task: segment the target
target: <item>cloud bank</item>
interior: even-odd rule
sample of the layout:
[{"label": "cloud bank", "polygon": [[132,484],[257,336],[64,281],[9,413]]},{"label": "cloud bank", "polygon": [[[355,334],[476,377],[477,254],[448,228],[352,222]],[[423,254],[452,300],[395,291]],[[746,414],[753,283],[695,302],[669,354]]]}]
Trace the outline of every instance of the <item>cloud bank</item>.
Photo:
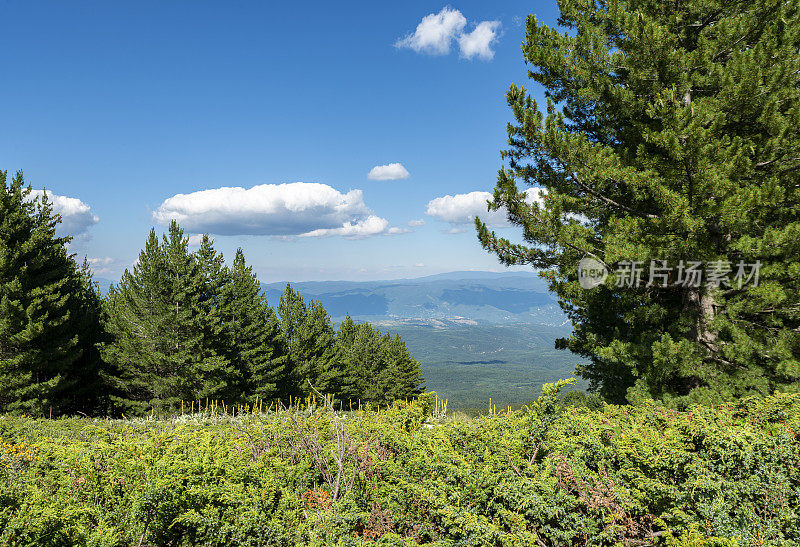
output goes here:
[{"label": "cloud bank", "polygon": [[410,174],[401,163],[391,163],[384,165],[379,165],[372,168],[368,173],[367,177],[372,180],[393,180],[409,178]]},{"label": "cloud bank", "polygon": [[387,220],[374,215],[364,202],[362,190],[352,190],[344,194],[325,184],[297,182],[293,183],[259,185],[248,189],[240,187],[226,187],[176,195],[165,200],[153,214],[154,221],[165,226],[172,220],[176,220],[188,233],[205,233],[221,235],[253,235],[319,237],[339,236],[357,238],[388,233],[389,224]]},{"label": "cloud bank", "polygon": [[[47,191],[47,196],[52,206],[53,212],[61,215],[62,221],[57,227],[57,231],[61,235],[66,235],[85,238],[88,237],[88,230],[93,226],[99,222],[99,217],[92,212],[90,206],[77,198],[61,196]],[[32,190],[27,198],[32,201],[44,194],[46,190]]]},{"label": "cloud bank", "polygon": [[411,49],[418,53],[433,55],[445,55],[450,53],[451,46],[454,41],[458,44],[461,57],[468,59],[479,58],[483,60],[491,60],[495,54],[491,47],[498,39],[500,27],[500,21],[482,21],[469,33],[463,32],[467,25],[467,20],[460,11],[446,6],[439,13],[426,15],[418,25],[414,32],[409,34],[395,43],[395,47]]},{"label": "cloud bank", "polygon": [[[487,201],[492,199],[491,192],[476,191],[464,194],[448,195],[435,198],[427,203],[426,214],[436,219],[451,224],[446,233],[460,233],[473,223],[477,215],[491,228],[501,228],[510,226],[505,208],[501,208],[496,211],[487,211]],[[528,202],[541,202],[540,189],[536,188],[529,188],[524,193]]]}]

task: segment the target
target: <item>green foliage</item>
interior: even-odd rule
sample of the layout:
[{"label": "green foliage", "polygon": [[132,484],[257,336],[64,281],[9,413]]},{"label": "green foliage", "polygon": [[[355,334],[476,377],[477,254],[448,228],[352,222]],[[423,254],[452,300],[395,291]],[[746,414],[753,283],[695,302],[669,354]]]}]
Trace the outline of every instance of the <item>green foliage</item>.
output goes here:
[{"label": "green foliage", "polygon": [[178,416],[170,420],[45,420],[0,416],[0,542],[8,546],[47,545],[307,545],[552,546],[556,545],[779,546],[800,544],[800,394],[782,394],[712,407],[692,405],[685,413],[650,402],[637,407],[604,405],[598,411],[559,404],[561,384],[546,387],[541,398],[522,410],[470,419],[431,417],[425,408],[430,397],[407,404],[403,400],[379,412],[364,411],[335,414],[322,408],[230,416],[210,413]]},{"label": "green foliage", "polygon": [[[174,221],[160,243],[153,229],[132,273],[126,269],[118,286],[111,288],[106,299],[106,330],[110,338],[102,349],[103,358],[110,365],[110,377],[117,393],[113,401],[120,410],[136,414],[150,409],[163,410],[174,408],[183,401],[222,395],[230,362],[218,351],[220,330],[214,327],[218,313],[209,311],[218,295],[219,287],[205,280],[203,275],[210,275],[209,256],[201,256],[202,262],[189,253],[183,232]],[[206,246],[203,250],[208,253],[213,252]]]},{"label": "green foliage", "polygon": [[[207,235],[196,252],[190,253],[182,230],[174,221],[160,242],[153,229],[133,271],[126,271],[118,286],[111,288],[105,300],[104,324],[108,340],[100,347],[107,366],[104,377],[111,390],[110,411],[134,416],[149,411],[168,412],[197,400],[221,401],[228,405],[312,397],[315,390],[338,399],[385,404],[420,393],[419,363],[410,356],[401,338],[382,335],[368,324],[356,325],[350,321],[354,331],[365,335],[346,340],[337,334],[324,307],[316,301],[307,302],[288,284],[278,303],[278,315],[269,305],[252,270],[239,249],[229,269]],[[371,353],[357,362],[348,356],[363,354],[367,344]]]},{"label": "green foliage", "polygon": [[31,199],[30,188],[25,188],[22,172],[17,173],[9,184],[6,171],[0,171],[0,411],[22,411],[40,414],[72,412],[80,408],[91,412],[97,404],[99,361],[94,344],[100,341],[99,322],[99,295],[87,266],[80,268],[65,249],[71,238],[56,236],[55,231],[61,217],[53,213],[46,194],[39,198]]},{"label": "green foliage", "polygon": [[395,400],[411,398],[421,393],[421,387],[424,381],[420,376],[419,363],[411,357],[402,339],[397,334],[394,338],[387,334],[383,334],[368,323],[357,324],[348,315],[339,328],[337,335],[337,341],[342,353],[343,371],[346,387],[342,392],[342,399],[369,401],[381,405],[385,405]]},{"label": "green foliage", "polygon": [[[522,229],[525,244],[513,244],[476,221],[480,242],[507,264],[532,264],[542,270],[574,324],[574,334],[560,345],[591,360],[579,370],[609,401],[644,401],[653,396],[678,407],[700,401],[719,402],[747,394],[767,395],[774,389],[800,390],[800,187],[797,174],[800,144],[800,22],[797,3],[774,0],[740,4],[721,0],[680,2],[613,0],[601,3],[560,0],[560,28],[552,28],[529,16],[523,52],[531,78],[545,89],[546,114],[525,89],[513,85],[506,96],[516,121],[508,126],[510,148],[502,154],[509,166],[500,170],[491,208],[506,207],[511,222]],[[612,267],[621,261],[666,260],[674,269],[680,261],[731,264],[761,262],[760,285],[616,288],[614,275],[601,287],[584,291],[577,282],[577,262],[590,256]],[[539,205],[516,186],[518,181],[543,189]]]}]

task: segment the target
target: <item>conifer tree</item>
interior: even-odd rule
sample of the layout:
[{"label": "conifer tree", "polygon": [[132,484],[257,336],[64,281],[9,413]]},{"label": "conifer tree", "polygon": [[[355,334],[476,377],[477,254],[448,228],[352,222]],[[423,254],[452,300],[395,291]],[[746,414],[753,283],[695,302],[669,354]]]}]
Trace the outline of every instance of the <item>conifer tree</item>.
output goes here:
[{"label": "conifer tree", "polygon": [[335,332],[330,317],[320,302],[310,301],[307,306],[307,312],[297,334],[299,352],[295,354],[295,369],[298,373],[299,385],[301,395],[310,395],[312,391],[305,380],[309,379],[317,390],[325,394],[339,395],[341,387],[341,361],[338,347],[335,341]]},{"label": "conifer tree", "polygon": [[345,403],[349,400],[385,404],[397,399],[406,399],[421,393],[422,378],[420,374],[419,363],[411,357],[405,344],[399,336],[392,337],[387,334],[382,334],[369,323],[357,323],[348,315],[339,328],[337,334],[337,341],[341,354],[341,398]]},{"label": "conifer tree", "polygon": [[387,401],[389,385],[386,339],[368,323],[362,323],[357,326],[351,357],[352,361],[349,366],[356,369],[358,377],[359,398],[364,401],[369,401],[384,405]]},{"label": "conifer tree", "polygon": [[[614,0],[599,3],[559,0],[561,29],[549,27],[529,16],[523,52],[530,78],[542,86],[547,100],[546,113],[523,87],[511,86],[507,98],[516,122],[508,127],[509,145],[490,207],[507,209],[509,220],[523,231],[524,243],[512,243],[476,220],[480,242],[506,264],[530,264],[542,270],[574,325],[574,335],[558,344],[590,359],[579,371],[607,400],[633,402],[653,397],[678,405],[729,400],[739,396],[800,389],[800,54],[800,20],[797,3],[774,0],[747,3],[718,0],[677,2]],[[675,272],[691,261],[703,264],[704,283],[679,283],[679,272],[667,280],[666,287],[628,284],[621,264],[626,260],[650,266],[653,259]],[[582,258],[592,258],[613,272],[604,284],[588,291],[579,286],[576,266]],[[748,274],[760,262],[760,283],[707,283],[710,274],[748,264]],[[542,188],[538,204],[516,182]]]},{"label": "conifer tree", "polygon": [[111,288],[106,298],[106,330],[110,339],[103,349],[103,356],[112,367],[115,403],[120,410],[134,413],[150,409],[174,409],[183,401],[220,397],[225,384],[221,379],[228,365],[226,358],[217,352],[215,341],[204,338],[208,316],[204,303],[207,293],[198,262],[188,251],[188,241],[180,227],[173,221],[161,243],[153,229],[132,272],[125,270],[118,286]]},{"label": "conifer tree", "polygon": [[91,412],[96,402],[99,363],[93,345],[98,332],[97,293],[93,290],[88,269],[81,270],[65,249],[71,237],[56,237],[55,229],[61,218],[54,213],[46,195],[34,200],[29,199],[31,188],[25,188],[22,172],[18,172],[8,184],[6,171],[0,171],[0,411],[23,411],[40,415],[52,413]]},{"label": "conifer tree", "polygon": [[199,289],[200,293],[199,308],[196,319],[201,332],[202,364],[202,388],[198,394],[199,398],[207,397],[233,403],[242,400],[245,387],[245,371],[234,363],[235,356],[229,336],[230,330],[226,328],[230,315],[226,316],[225,290],[232,282],[229,271],[225,266],[222,254],[216,251],[208,234],[204,234],[199,248],[192,257],[197,263],[200,284]]},{"label": "conifer tree", "polygon": [[301,392],[299,385],[301,382],[305,383],[304,378],[308,377],[309,371],[299,369],[300,363],[298,362],[302,351],[300,333],[307,311],[306,305],[301,296],[288,282],[279,299],[278,312],[281,333],[286,349],[288,357],[285,370],[286,382],[285,396],[299,396]]},{"label": "conifer tree", "polygon": [[358,332],[358,326],[348,313],[336,332],[336,341],[340,354],[340,381],[339,398],[346,405],[348,401],[355,402],[364,398],[362,390],[363,384],[361,377],[361,370],[358,357],[359,349],[356,345],[356,336]]},{"label": "conifer tree", "polygon": [[385,388],[389,401],[399,399],[407,399],[418,395],[423,392],[424,380],[421,375],[420,368],[420,363],[413,358],[407,348],[405,343],[397,333],[393,338],[386,335],[385,348],[388,363],[387,367],[389,382]]},{"label": "conifer tree", "polygon": [[340,395],[342,377],[340,352],[335,340],[335,331],[329,315],[320,303],[312,301],[306,303],[295,289],[288,284],[280,298],[278,310],[283,338],[286,343],[289,360],[289,370],[288,375],[295,396],[307,396],[313,394],[308,384],[309,380],[315,388],[324,394]]},{"label": "conifer tree", "polygon": [[288,395],[291,391],[287,384],[286,373],[288,359],[277,316],[262,293],[256,276],[251,267],[246,265],[243,251],[238,249],[222,295],[223,320],[225,325],[225,342],[230,361],[243,379],[241,391],[244,397],[252,402],[256,399],[271,399]]}]

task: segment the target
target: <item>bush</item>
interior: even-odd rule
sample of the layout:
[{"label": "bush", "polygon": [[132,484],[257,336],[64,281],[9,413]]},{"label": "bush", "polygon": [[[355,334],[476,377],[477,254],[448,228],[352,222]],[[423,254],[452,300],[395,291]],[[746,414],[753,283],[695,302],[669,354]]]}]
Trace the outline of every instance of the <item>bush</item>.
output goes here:
[{"label": "bush", "polygon": [[679,412],[651,403],[636,407],[562,404],[558,385],[548,387],[537,402],[521,410],[469,419],[432,420],[428,401],[399,404],[379,412],[336,413],[316,408],[240,416],[186,415],[169,420],[36,419],[0,416],[0,543],[7,545],[287,545],[480,546],[658,544],[675,546],[794,545],[800,543],[800,441],[800,395],[777,394],[769,398]]}]

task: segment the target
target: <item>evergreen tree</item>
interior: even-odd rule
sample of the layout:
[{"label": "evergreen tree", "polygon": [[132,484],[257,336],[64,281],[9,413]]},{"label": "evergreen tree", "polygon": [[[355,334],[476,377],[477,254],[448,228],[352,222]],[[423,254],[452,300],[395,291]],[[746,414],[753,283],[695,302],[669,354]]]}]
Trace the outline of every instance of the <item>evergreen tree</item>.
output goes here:
[{"label": "evergreen tree", "polygon": [[356,336],[358,332],[358,326],[348,313],[336,332],[336,341],[340,354],[340,381],[339,398],[346,406],[348,401],[355,402],[363,398],[363,382],[361,378],[360,362],[358,358],[359,349],[356,345]]},{"label": "evergreen tree", "polygon": [[173,222],[160,244],[153,229],[132,273],[126,269],[117,287],[112,287],[106,298],[106,330],[110,339],[103,349],[103,357],[113,368],[114,400],[120,410],[135,413],[151,408],[172,409],[189,400],[220,397],[225,384],[220,379],[228,364],[224,356],[217,353],[215,340],[206,339],[208,315],[203,303],[208,296],[198,262],[188,251],[187,239],[177,223]]},{"label": "evergreen tree", "polygon": [[309,370],[301,370],[299,361],[301,352],[300,332],[307,312],[306,305],[299,293],[288,283],[279,299],[278,312],[281,334],[286,348],[288,359],[285,370],[286,382],[283,396],[299,396],[301,392],[300,383],[305,381],[309,374]]},{"label": "evergreen tree", "polygon": [[226,329],[224,338],[230,361],[242,379],[241,393],[252,402],[255,398],[270,399],[287,395],[291,392],[285,376],[288,359],[277,316],[262,293],[256,276],[246,263],[242,250],[238,249],[224,289],[222,301],[223,319]]},{"label": "evergreen tree", "polygon": [[[713,0],[677,2],[614,0],[599,3],[559,0],[561,29],[547,27],[529,16],[523,52],[532,79],[543,86],[547,102],[546,115],[525,89],[513,85],[506,96],[517,121],[509,127],[508,167],[501,169],[490,208],[506,207],[510,221],[522,229],[525,243],[514,244],[490,231],[480,220],[476,221],[480,242],[506,264],[530,264],[542,269],[574,325],[574,335],[558,344],[590,359],[579,372],[609,400],[635,402],[652,396],[679,405],[727,400],[750,393],[800,389],[800,170],[800,22],[797,3],[772,0],[750,3]],[[704,264],[706,277],[700,287],[671,278],[668,286],[617,287],[624,279],[622,261],[641,261],[647,269],[654,258],[675,271],[694,260]],[[761,262],[759,285],[705,283],[713,272]],[[606,283],[591,290],[580,289],[575,266],[589,256],[613,271]],[[543,189],[540,204],[516,186],[517,181]]]},{"label": "evergreen tree", "polygon": [[424,386],[424,379],[421,375],[420,364],[410,354],[405,343],[397,333],[393,338],[387,335],[385,343],[388,365],[387,369],[389,382],[385,389],[389,401],[400,399],[408,399],[421,394]]},{"label": "evergreen tree", "polygon": [[91,412],[96,403],[99,362],[93,345],[98,333],[97,294],[92,285],[87,269],[81,270],[66,250],[70,237],[57,237],[55,233],[60,217],[54,213],[46,195],[35,200],[29,199],[31,188],[25,188],[22,172],[18,172],[8,185],[7,172],[0,170],[0,411],[22,411],[39,414],[57,414],[80,411]]},{"label": "evergreen tree", "polygon": [[390,380],[388,373],[388,365],[385,338],[368,323],[361,323],[357,327],[353,348],[351,367],[357,370],[359,399],[384,405],[387,401]]},{"label": "evergreen tree", "polygon": [[411,357],[402,339],[397,334],[394,338],[387,334],[382,334],[369,323],[356,324],[348,314],[338,329],[337,336],[337,343],[340,349],[341,375],[341,398],[346,405],[348,400],[354,401],[371,402],[384,405],[394,400],[410,398],[420,393],[423,380],[420,375],[419,363]]},{"label": "evergreen tree", "polygon": [[341,386],[341,361],[338,347],[335,342],[335,331],[329,315],[319,302],[311,301],[308,305],[304,320],[297,334],[299,352],[295,356],[296,371],[301,372],[298,376],[301,395],[308,395],[312,393],[306,379],[310,380],[313,386],[322,393],[327,394],[339,395]]},{"label": "evergreen tree", "polygon": [[313,394],[308,382],[321,393],[339,395],[341,386],[341,360],[331,319],[321,304],[313,301],[306,303],[297,291],[288,284],[280,298],[278,309],[282,334],[287,346],[289,361],[289,371],[287,371],[294,396],[307,396]]},{"label": "evergreen tree", "polygon": [[219,399],[232,403],[242,399],[245,386],[245,371],[233,362],[236,358],[228,335],[231,331],[226,329],[227,322],[224,290],[233,283],[228,270],[224,265],[223,255],[215,250],[211,238],[204,233],[199,248],[192,257],[197,263],[200,285],[199,312],[196,317],[201,332],[202,362],[202,388],[198,394],[199,398]]}]

